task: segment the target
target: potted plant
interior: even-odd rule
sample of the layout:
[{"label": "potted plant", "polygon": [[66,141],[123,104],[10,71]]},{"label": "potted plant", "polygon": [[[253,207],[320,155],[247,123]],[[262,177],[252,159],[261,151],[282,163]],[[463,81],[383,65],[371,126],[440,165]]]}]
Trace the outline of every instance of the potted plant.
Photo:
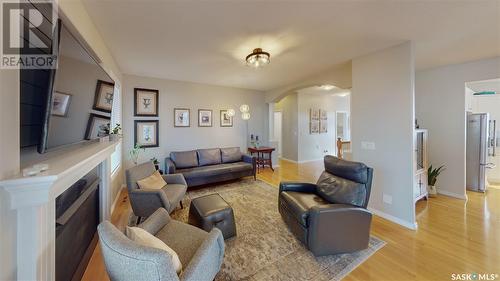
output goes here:
[{"label": "potted plant", "polygon": [[441,172],[445,170],[444,165],[441,166],[437,168],[433,168],[433,167],[431,164],[428,169],[428,191],[429,197],[436,197],[437,195],[437,190],[436,185],[437,179]]},{"label": "potted plant", "polygon": [[114,128],[110,131],[110,136],[109,134],[110,140],[111,141],[118,141],[121,136],[121,131],[122,129],[120,124],[116,124]]},{"label": "potted plant", "polygon": [[130,159],[133,161],[134,165],[137,165],[139,155],[141,150],[144,151],[145,151],[145,148],[143,148],[138,144],[136,143],[133,149],[130,151],[129,152]]},{"label": "potted plant", "polygon": [[156,170],[159,170],[159,162],[156,157],[152,157],[154,158],[150,159],[153,163],[155,166]]}]

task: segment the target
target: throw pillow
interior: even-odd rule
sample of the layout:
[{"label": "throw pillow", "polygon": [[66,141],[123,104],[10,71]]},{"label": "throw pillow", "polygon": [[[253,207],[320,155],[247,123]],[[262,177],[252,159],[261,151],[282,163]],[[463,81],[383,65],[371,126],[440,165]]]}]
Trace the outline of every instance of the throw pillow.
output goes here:
[{"label": "throw pillow", "polygon": [[167,184],[159,172],[160,171],[155,171],[152,175],[138,181],[137,182],[138,185],[140,189],[160,189],[164,187]]},{"label": "throw pillow", "polygon": [[126,230],[126,234],[128,238],[137,243],[144,246],[155,248],[165,251],[170,255],[172,259],[172,263],[178,275],[182,270],[182,265],[178,256],[176,252],[167,245],[161,240],[143,229],[138,227],[129,227],[127,226]]}]

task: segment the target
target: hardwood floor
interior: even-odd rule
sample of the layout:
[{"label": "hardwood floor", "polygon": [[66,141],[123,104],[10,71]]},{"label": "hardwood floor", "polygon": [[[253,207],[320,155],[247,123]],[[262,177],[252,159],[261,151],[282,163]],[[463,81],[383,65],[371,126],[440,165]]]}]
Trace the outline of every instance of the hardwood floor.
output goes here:
[{"label": "hardwood floor", "polygon": [[[489,189],[486,194],[468,192],[469,201],[465,201],[441,195],[428,201],[418,201],[417,206],[418,230],[412,231],[379,217],[375,216],[372,225],[372,234],[386,241],[387,245],[376,253],[342,280],[350,281],[355,280],[363,281],[372,280],[451,280],[451,274],[474,273],[500,274],[500,189]],[[258,178],[275,186],[281,181],[302,181],[315,182],[323,170],[323,162],[316,162],[301,164],[296,164],[285,161],[280,161],[280,167],[276,169],[274,173],[269,169],[264,170],[259,173]],[[109,280],[106,274],[99,248],[96,248],[88,267],[82,280]],[[112,222],[119,227],[123,228],[131,211],[126,192],[123,192],[120,200],[112,216]],[[495,279],[500,280],[500,276]]]}]

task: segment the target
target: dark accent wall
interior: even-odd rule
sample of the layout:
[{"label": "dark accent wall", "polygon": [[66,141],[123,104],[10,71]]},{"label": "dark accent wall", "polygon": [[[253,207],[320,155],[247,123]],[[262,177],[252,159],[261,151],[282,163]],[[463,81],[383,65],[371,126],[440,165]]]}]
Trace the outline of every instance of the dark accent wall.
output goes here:
[{"label": "dark accent wall", "polygon": [[[38,145],[41,139],[42,129],[44,121],[44,114],[46,107],[47,96],[49,93],[49,82],[50,70],[43,69],[37,70],[22,69],[20,72],[20,132],[20,144],[21,148]],[[52,30],[43,29],[45,30],[40,29],[36,29],[35,33],[46,44],[51,47],[52,41]],[[24,42],[27,47],[30,43],[27,39],[21,38]],[[30,23],[25,17],[25,27]],[[22,49],[21,55],[26,54],[26,49]],[[45,17],[50,21],[52,21],[51,17]],[[41,54],[46,53],[42,50],[39,50]],[[39,9],[45,15],[47,14],[43,10]]]}]

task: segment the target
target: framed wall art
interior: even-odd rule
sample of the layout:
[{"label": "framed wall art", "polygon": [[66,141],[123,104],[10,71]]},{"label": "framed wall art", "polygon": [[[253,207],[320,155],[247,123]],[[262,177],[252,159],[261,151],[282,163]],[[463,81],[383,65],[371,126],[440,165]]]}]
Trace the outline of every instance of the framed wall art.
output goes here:
[{"label": "framed wall art", "polygon": [[212,127],[212,110],[204,109],[199,109],[198,112],[198,126],[201,127]]},{"label": "framed wall art", "polygon": [[319,132],[319,127],[320,125],[318,120],[312,120],[310,123],[310,134],[318,134]]},{"label": "framed wall art", "polygon": [[53,94],[52,101],[52,107],[51,114],[57,116],[65,117],[67,116],[70,103],[72,95],[60,92],[55,91]]},{"label": "framed wall art", "polygon": [[114,92],[114,83],[106,82],[107,81],[98,80],[97,83],[94,99],[93,109],[96,110],[111,113],[112,106],[113,102]]},{"label": "framed wall art", "polygon": [[233,125],[233,117],[228,114],[228,110],[221,110],[220,113],[220,126],[223,127],[232,127]]},{"label": "framed wall art", "polygon": [[156,117],[158,116],[159,100],[159,92],[158,90],[138,88],[134,88],[134,116],[139,116]]},{"label": "framed wall art", "polygon": [[135,143],[140,145],[140,146],[145,148],[154,147],[159,147],[159,120],[135,120],[134,123],[135,131],[134,133]]},{"label": "framed wall art", "polygon": [[328,121],[326,120],[320,120],[319,125],[319,131],[320,135],[322,133],[327,133],[328,131]]},{"label": "framed wall art", "polygon": [[319,120],[320,118],[320,110],[318,109],[312,109],[311,107],[310,112],[310,121],[315,120]]},{"label": "framed wall art", "polygon": [[190,109],[182,108],[175,108],[174,111],[174,127],[190,127]]},{"label": "framed wall art", "polygon": [[102,137],[109,135],[109,129],[111,118],[106,116],[96,115],[98,114],[91,113],[89,117],[85,134],[85,139],[88,140],[96,139]]}]

